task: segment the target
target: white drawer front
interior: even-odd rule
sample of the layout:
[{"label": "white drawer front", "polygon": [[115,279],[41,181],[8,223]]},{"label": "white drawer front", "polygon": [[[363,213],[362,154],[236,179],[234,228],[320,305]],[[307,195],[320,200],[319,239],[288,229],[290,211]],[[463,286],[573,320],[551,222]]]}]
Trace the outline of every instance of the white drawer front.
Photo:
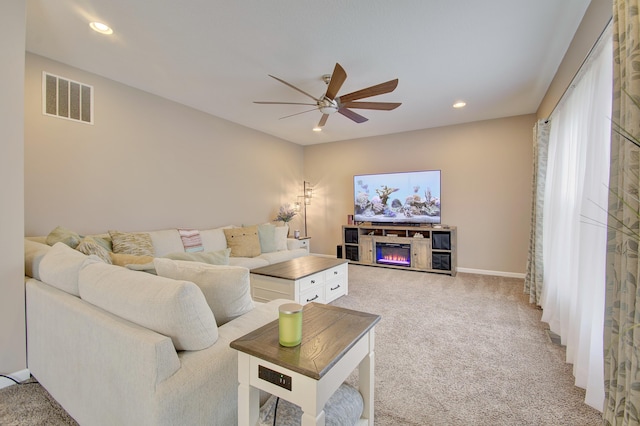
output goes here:
[{"label": "white drawer front", "polygon": [[319,286],[307,291],[301,293],[299,303],[303,305],[312,302],[321,303],[325,303],[324,291],[324,287]]},{"label": "white drawer front", "polygon": [[301,293],[312,287],[323,284],[325,280],[324,279],[324,272],[320,272],[300,279],[300,286],[299,288]]},{"label": "white drawer front", "polygon": [[328,281],[325,286],[325,296],[326,304],[346,294],[347,286],[346,281],[343,277],[334,280]]},{"label": "white drawer front", "polygon": [[346,264],[344,264],[326,270],[325,273],[325,281],[333,280],[334,279],[345,276],[347,271],[347,267]]}]

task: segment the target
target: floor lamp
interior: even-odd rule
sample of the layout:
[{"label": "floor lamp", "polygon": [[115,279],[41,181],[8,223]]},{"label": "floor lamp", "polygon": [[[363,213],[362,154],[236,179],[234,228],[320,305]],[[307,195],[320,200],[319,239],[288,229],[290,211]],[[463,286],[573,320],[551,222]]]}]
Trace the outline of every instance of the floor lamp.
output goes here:
[{"label": "floor lamp", "polygon": [[307,206],[311,204],[311,200],[313,193],[313,189],[312,185],[308,182],[304,180],[303,189],[303,195],[298,197],[297,206],[298,210],[303,208],[304,228],[304,236],[306,237],[308,236],[307,229],[307,218],[306,214]]}]

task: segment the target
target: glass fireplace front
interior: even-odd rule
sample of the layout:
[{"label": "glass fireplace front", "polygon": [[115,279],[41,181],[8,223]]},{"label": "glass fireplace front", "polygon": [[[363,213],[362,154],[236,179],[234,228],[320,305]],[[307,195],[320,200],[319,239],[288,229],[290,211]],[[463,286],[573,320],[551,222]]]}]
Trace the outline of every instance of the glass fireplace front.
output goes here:
[{"label": "glass fireplace front", "polygon": [[410,244],[382,243],[376,241],[376,263],[389,265],[409,267],[411,266],[411,248]]}]

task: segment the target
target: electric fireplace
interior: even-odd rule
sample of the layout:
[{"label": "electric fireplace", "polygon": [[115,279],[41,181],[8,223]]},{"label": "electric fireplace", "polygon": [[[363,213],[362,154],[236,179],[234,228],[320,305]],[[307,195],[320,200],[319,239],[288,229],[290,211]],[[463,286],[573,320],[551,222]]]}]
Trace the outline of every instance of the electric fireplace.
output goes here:
[{"label": "electric fireplace", "polygon": [[386,243],[376,242],[376,263],[383,265],[389,265],[411,267],[411,244],[393,243]]}]

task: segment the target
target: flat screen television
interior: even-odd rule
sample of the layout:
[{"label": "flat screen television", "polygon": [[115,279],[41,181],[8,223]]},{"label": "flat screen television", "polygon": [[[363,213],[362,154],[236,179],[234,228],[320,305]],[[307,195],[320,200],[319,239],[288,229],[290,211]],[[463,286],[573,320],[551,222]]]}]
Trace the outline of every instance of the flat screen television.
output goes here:
[{"label": "flat screen television", "polygon": [[441,205],[440,201],[441,181],[441,170],[436,170],[424,171],[359,175],[354,176],[354,221],[359,222],[368,222],[384,224],[409,224],[416,225],[441,223]]}]

